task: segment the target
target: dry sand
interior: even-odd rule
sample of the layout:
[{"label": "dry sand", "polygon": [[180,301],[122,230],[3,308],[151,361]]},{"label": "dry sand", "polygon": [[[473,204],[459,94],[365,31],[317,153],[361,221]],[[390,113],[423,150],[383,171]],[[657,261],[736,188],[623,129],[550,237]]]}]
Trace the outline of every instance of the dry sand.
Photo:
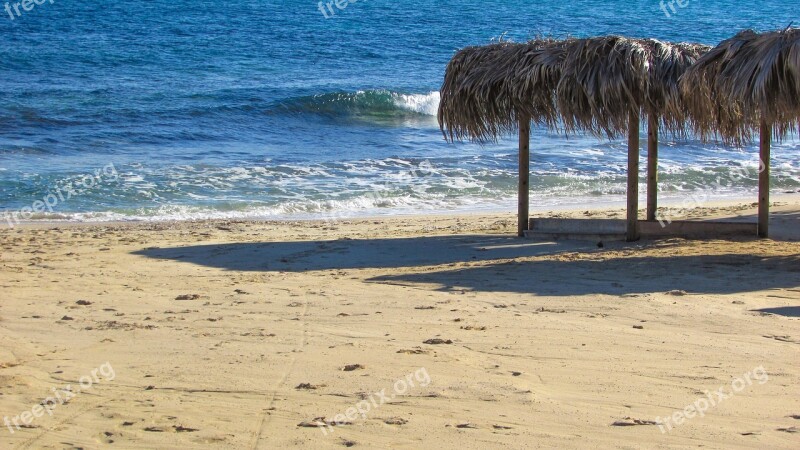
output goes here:
[{"label": "dry sand", "polygon": [[[678,239],[641,243],[534,242],[513,237],[514,214],[357,220],[335,223],[206,222],[120,225],[35,225],[0,231],[0,293],[0,414],[10,419],[27,411],[70,384],[74,397],[20,429],[0,427],[0,448],[278,448],[291,446],[385,448],[800,448],[800,202],[796,196],[781,199],[773,217],[774,240],[686,241]],[[732,396],[665,433],[651,422],[684,409],[721,388]],[[693,215],[752,217],[755,209],[750,205],[706,208]],[[368,413],[335,427],[314,428],[358,405]],[[732,382],[761,367],[766,372],[734,393]],[[81,391],[78,381],[95,370],[96,382]]]}]

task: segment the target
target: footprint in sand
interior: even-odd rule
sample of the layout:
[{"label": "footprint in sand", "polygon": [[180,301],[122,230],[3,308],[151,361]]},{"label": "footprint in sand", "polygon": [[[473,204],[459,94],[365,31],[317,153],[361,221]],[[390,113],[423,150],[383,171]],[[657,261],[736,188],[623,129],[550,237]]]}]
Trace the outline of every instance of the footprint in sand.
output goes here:
[{"label": "footprint in sand", "polygon": [[388,418],[382,420],[385,424],[394,425],[404,425],[408,423],[408,420],[398,417],[392,417]]},{"label": "footprint in sand", "polygon": [[114,433],[112,432],[107,431],[102,433],[102,435],[101,439],[104,443],[109,444],[113,444],[115,440],[111,439],[114,435]]},{"label": "footprint in sand", "polygon": [[611,426],[621,427],[638,426],[645,426],[658,425],[658,423],[654,421],[648,420],[637,419],[629,417],[626,417],[621,420],[616,421],[611,424]]},{"label": "footprint in sand", "polygon": [[421,354],[428,354],[429,352],[425,350],[418,348],[414,349],[402,349],[397,351],[396,353],[405,354],[412,354],[416,355]]},{"label": "footprint in sand", "polygon": [[295,387],[295,389],[300,390],[315,390],[321,388],[326,386],[324,384],[318,385],[314,385],[310,383],[301,383]]},{"label": "footprint in sand", "polygon": [[297,427],[314,428],[320,428],[330,426],[335,426],[352,425],[352,422],[336,422],[332,420],[328,420],[323,416],[321,417],[317,417],[309,421],[304,421],[298,424]]},{"label": "footprint in sand", "polygon": [[794,339],[787,335],[780,336],[778,335],[764,335],[763,337],[770,339],[773,339],[782,342],[793,343],[797,344],[800,343],[800,341]]}]

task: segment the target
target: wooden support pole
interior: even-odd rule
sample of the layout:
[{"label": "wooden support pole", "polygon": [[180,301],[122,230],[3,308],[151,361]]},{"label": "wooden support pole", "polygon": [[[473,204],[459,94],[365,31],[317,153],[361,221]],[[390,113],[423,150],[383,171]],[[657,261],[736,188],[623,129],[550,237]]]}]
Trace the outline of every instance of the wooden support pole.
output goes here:
[{"label": "wooden support pole", "polygon": [[651,113],[648,118],[648,156],[647,179],[647,220],[652,221],[656,221],[657,210],[658,204],[657,200],[658,196],[658,150],[659,144],[658,140],[659,132],[659,117]]},{"label": "wooden support pole", "polygon": [[518,213],[518,235],[522,237],[525,235],[525,231],[529,229],[529,198],[530,158],[530,119],[527,115],[520,116],[519,131],[519,168]]},{"label": "wooden support pole", "polygon": [[628,242],[639,240],[638,217],[639,174],[640,138],[640,129],[639,125],[640,117],[638,112],[631,111],[629,115],[629,125],[628,129],[629,133],[628,144],[628,175],[627,198],[627,213],[626,236]]},{"label": "wooden support pole", "polygon": [[769,234],[770,184],[770,169],[771,135],[771,125],[762,120],[760,134],[760,152],[759,195],[758,220],[758,235],[762,238],[767,238]]}]

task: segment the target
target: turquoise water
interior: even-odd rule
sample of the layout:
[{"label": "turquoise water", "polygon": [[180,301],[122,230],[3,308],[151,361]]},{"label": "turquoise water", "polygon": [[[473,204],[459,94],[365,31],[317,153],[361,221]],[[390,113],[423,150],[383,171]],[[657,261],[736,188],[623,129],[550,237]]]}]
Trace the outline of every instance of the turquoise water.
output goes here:
[{"label": "turquoise water", "polygon": [[[77,220],[141,220],[222,217],[261,218],[321,218],[384,213],[514,208],[516,149],[513,137],[492,145],[444,143],[434,116],[444,68],[456,49],[499,39],[523,40],[537,35],[586,36],[612,33],[714,44],[743,28],[774,29],[800,22],[796,1],[695,1],[666,15],[657,1],[496,2],[363,0],[323,14],[315,1],[274,1],[162,0],[118,2],[57,0],[16,12],[0,9],[0,211],[11,212],[42,202],[33,218]],[[565,137],[536,129],[532,139],[532,203],[534,208],[617,201],[624,195],[625,160],[624,142],[606,142],[587,137]],[[662,187],[665,198],[679,200],[694,191],[708,191],[714,196],[754,195],[757,152],[753,146],[740,149],[667,138],[662,151]],[[800,190],[800,143],[796,139],[775,145],[774,184],[777,192]],[[746,168],[752,175],[711,187],[715,179],[731,180],[731,170]]]}]

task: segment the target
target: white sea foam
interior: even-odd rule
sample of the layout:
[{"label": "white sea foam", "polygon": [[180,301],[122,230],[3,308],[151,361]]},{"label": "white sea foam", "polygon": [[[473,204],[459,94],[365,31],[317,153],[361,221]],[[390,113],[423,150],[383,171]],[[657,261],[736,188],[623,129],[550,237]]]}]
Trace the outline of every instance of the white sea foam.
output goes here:
[{"label": "white sea foam", "polygon": [[[462,156],[443,153],[406,155],[392,151],[359,159],[308,162],[250,163],[230,167],[207,165],[129,165],[118,183],[101,192],[87,194],[73,200],[60,217],[38,216],[33,220],[107,221],[146,221],[220,219],[288,220],[299,219],[339,219],[351,217],[487,210],[514,210],[516,190],[516,155],[504,147],[487,155],[465,144]],[[560,143],[545,141],[545,148],[557,150],[560,154],[542,151],[532,157],[531,208],[548,210],[570,206],[578,208],[619,201],[624,204],[626,181],[625,155],[618,141],[604,146],[579,145],[566,151]],[[723,156],[702,154],[688,159],[681,149],[667,149],[663,153],[659,191],[664,204],[684,198],[693,192],[704,192],[714,199],[755,197],[757,184],[757,153],[751,149],[738,153],[728,149],[721,150]],[[784,152],[777,152],[773,160],[773,186],[780,191],[797,191],[800,186],[800,167],[792,155],[798,147],[789,145]],[[749,167],[751,176],[728,184],[730,170]],[[609,154],[600,161],[594,161],[599,147]],[[423,97],[435,97],[432,93],[419,96],[409,104],[420,105]],[[724,181],[718,188],[714,183],[719,177]]]},{"label": "white sea foam", "polygon": [[427,94],[395,94],[394,97],[395,104],[397,107],[423,114],[432,116],[436,116],[439,107],[440,99],[440,93],[437,91],[433,91]]}]

